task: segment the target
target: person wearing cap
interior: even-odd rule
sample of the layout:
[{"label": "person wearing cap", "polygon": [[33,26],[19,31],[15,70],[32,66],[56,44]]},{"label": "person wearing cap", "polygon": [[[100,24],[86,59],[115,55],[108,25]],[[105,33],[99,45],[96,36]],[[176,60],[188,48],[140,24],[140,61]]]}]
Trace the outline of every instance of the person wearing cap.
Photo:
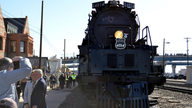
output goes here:
[{"label": "person wearing cap", "polygon": [[[20,56],[16,56],[11,59],[7,57],[5,57],[1,59],[0,60],[0,100],[2,100],[4,98],[10,98],[14,100],[17,104],[17,107],[19,104],[18,98],[17,94],[16,87],[15,83],[20,80],[30,75],[30,74],[32,70],[31,64],[28,58],[24,58]],[[14,68],[13,62],[15,61],[20,61],[20,68],[18,69],[13,70]]]},{"label": "person wearing cap", "polygon": [[2,98],[4,99],[0,100],[0,108],[18,108],[16,103],[13,99],[9,98]]}]

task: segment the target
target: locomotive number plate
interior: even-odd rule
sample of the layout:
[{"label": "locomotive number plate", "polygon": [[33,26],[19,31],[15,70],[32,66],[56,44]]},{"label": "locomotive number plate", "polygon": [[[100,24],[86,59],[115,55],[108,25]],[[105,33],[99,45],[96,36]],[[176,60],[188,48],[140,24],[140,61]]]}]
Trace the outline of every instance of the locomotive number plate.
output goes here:
[{"label": "locomotive number plate", "polygon": [[126,42],[125,44],[126,39],[124,38],[117,38],[116,40],[115,47],[118,49],[125,49],[126,45]]},{"label": "locomotive number plate", "polygon": [[128,8],[135,9],[135,4],[127,2],[124,2],[124,7]]}]

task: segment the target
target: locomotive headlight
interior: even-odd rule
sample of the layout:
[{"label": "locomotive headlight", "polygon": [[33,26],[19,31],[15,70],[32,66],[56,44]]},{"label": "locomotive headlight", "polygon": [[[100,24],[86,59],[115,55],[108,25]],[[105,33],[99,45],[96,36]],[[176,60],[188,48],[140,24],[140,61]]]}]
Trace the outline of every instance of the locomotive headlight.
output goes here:
[{"label": "locomotive headlight", "polygon": [[114,34],[116,39],[119,38],[123,38],[123,32],[120,30],[119,30],[114,33],[116,34]]}]

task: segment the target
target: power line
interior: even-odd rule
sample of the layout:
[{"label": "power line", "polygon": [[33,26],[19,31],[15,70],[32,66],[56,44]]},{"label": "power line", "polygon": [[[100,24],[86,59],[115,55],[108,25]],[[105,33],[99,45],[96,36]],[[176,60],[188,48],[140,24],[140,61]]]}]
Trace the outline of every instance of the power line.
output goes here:
[{"label": "power line", "polygon": [[[15,16],[13,15],[1,8],[1,10],[5,11],[7,13],[15,18]],[[34,27],[38,29],[39,29],[39,28],[30,24],[29,25]],[[22,19],[21,21],[23,22]],[[4,14],[4,13],[3,12],[3,14]]]},{"label": "power line", "polygon": [[[57,53],[62,54],[46,37],[43,33],[43,37],[45,40],[44,40],[53,50],[55,50]],[[14,22],[18,24],[21,26],[25,27],[25,25],[22,24],[16,20],[11,18],[10,20],[12,20]],[[38,34],[40,34],[39,32],[28,27],[28,29]],[[7,16],[8,18],[10,18],[10,16],[4,13],[3,13],[4,15]],[[18,20],[20,20],[21,22],[25,22],[19,19],[18,17]],[[37,27],[34,26],[33,27],[37,28]],[[11,15],[10,13],[7,12],[9,14]],[[6,11],[2,9],[4,11],[6,12]],[[13,16],[13,15],[12,15]],[[39,29],[39,28],[38,28]]]},{"label": "power line", "polygon": [[[45,40],[44,41],[53,49],[58,53],[62,53],[58,51],[56,47],[55,48],[53,44],[50,43],[52,42],[49,42],[49,41],[43,33],[43,37]],[[9,19],[16,23],[24,27],[24,25],[17,21],[13,19]],[[38,34],[39,34],[39,32],[29,28],[30,30]],[[8,16],[9,18],[9,16],[5,14],[5,16]],[[21,19],[20,21],[22,21]]]},{"label": "power line", "polygon": [[[51,44],[51,42],[49,42],[49,40],[46,38],[45,34],[44,37],[46,39],[46,42],[48,42],[48,45],[50,44],[50,47],[52,47],[53,49],[56,49],[56,47],[55,48],[53,44]],[[13,21],[16,23],[24,27],[24,25],[17,21],[16,21],[17,20],[11,19]],[[28,27],[28,29],[32,30],[34,32],[36,33],[39,34],[39,32],[38,31],[36,31]],[[5,16],[7,16],[10,18],[8,15],[5,14],[4,12],[3,14],[5,14]],[[18,18],[18,20],[20,20],[20,21],[26,23]],[[33,27],[37,28],[37,27],[34,26],[32,25]],[[11,15],[11,14],[7,12],[9,14]],[[59,52],[58,50],[57,52]],[[38,28],[38,29],[40,29]],[[3,9],[2,9],[3,10]],[[6,12],[6,11],[5,12]],[[12,15],[13,16],[13,15]],[[52,46],[53,46],[53,47]]]}]

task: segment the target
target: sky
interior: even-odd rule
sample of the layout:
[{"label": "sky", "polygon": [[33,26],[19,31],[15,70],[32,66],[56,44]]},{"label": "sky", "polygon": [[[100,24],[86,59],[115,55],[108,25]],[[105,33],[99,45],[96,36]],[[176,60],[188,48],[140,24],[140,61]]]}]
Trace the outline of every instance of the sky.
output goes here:
[{"label": "sky", "polygon": [[[165,53],[171,54],[182,53],[187,53],[187,43],[185,38],[187,37],[191,38],[188,43],[189,49],[189,54],[192,55],[192,38],[191,34],[192,28],[192,13],[191,15],[192,5],[191,7],[192,1],[190,0],[124,0],[124,1],[128,2],[135,3],[135,10],[139,17],[142,30],[145,26],[149,26],[152,42],[152,44],[158,46],[157,51],[161,56],[163,53],[163,38],[166,42],[170,42],[170,44],[165,44]],[[43,15],[43,30],[42,53],[42,57],[50,57],[56,55],[59,57],[63,57],[64,51],[64,39],[66,39],[66,50],[65,52],[66,56],[70,56],[77,55],[79,51],[78,49],[78,45],[81,45],[82,41],[85,36],[84,30],[86,29],[88,21],[88,15],[92,10],[92,3],[101,1],[99,0],[44,0]],[[3,15],[6,18],[25,18],[25,16],[28,16],[28,21],[30,30],[30,34],[34,41],[34,54],[39,56],[40,36],[41,16],[41,12],[42,0],[1,0],[0,3]],[[171,66],[166,66],[167,71],[171,71]],[[119,1],[123,4],[123,0]],[[104,1],[108,3],[108,0]],[[176,68],[177,70],[181,68]]]}]

